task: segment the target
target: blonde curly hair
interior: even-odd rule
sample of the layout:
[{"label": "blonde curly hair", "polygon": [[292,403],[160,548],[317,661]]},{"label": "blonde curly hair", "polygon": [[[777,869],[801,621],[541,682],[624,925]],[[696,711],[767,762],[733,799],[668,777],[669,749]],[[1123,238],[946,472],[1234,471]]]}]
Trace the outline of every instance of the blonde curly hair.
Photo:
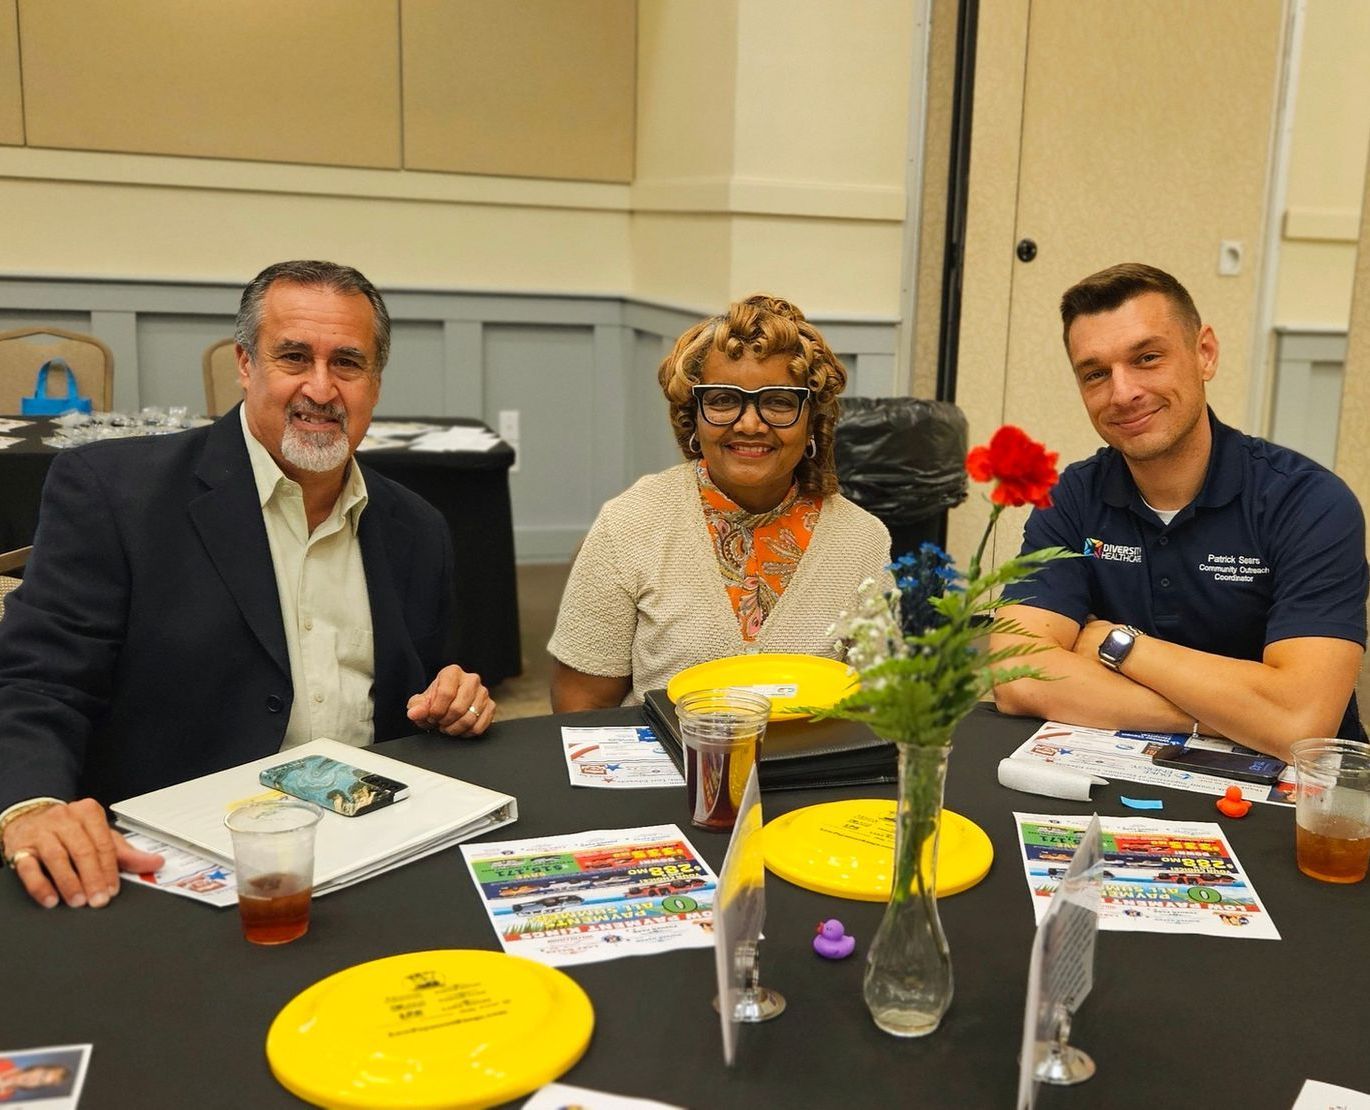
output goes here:
[{"label": "blonde curly hair", "polygon": [[697,430],[696,407],[691,387],[698,382],[709,353],[717,351],[736,361],[748,354],[760,361],[776,355],[789,355],[788,372],[794,382],[811,388],[807,427],[816,447],[812,459],[806,454],[796,466],[795,478],[803,495],[835,494],[838,487],[833,451],[834,432],[839,413],[838,396],[846,386],[848,373],[819,332],[793,303],[766,294],[756,294],[731,304],[725,313],[699,322],[681,335],[659,368],[658,379],[669,405],[670,424],[685,458],[697,459],[702,455],[694,439]]}]

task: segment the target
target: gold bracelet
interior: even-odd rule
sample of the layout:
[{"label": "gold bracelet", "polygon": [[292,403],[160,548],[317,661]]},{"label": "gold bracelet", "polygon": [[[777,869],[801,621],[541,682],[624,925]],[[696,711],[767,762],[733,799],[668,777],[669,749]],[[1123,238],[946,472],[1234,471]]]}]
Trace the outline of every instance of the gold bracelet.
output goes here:
[{"label": "gold bracelet", "polygon": [[3,839],[5,831],[12,822],[22,816],[48,808],[52,806],[66,804],[60,799],[49,797],[43,797],[34,799],[12,806],[0,815],[0,856],[6,866],[13,866],[14,858],[3,851]]}]

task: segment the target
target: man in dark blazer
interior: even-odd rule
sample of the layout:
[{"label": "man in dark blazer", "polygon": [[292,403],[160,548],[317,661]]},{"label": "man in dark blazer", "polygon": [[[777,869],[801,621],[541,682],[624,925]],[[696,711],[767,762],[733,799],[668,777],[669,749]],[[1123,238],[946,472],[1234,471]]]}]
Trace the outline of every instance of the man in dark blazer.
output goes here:
[{"label": "man in dark blazer", "polygon": [[[48,474],[33,555],[0,623],[0,839],[5,859],[39,903],[102,906],[118,889],[118,871],[160,867],[159,858],[134,851],[108,826],[102,805],[277,752],[314,736],[325,694],[295,695],[302,687],[338,696],[345,724],[369,716],[351,742],[387,739],[423,728],[474,736],[487,728],[496,708],[478,677],[442,660],[450,616],[452,555],[446,522],[432,506],[390,480],[352,462],[369,422],[388,350],[389,319],[378,293],[358,272],[329,263],[284,263],[266,269],[245,291],[237,330],[244,403],[209,427],[164,437],[95,443],[61,452]],[[335,623],[323,641],[314,627],[331,612]],[[352,653],[356,675],[339,677]]]}]

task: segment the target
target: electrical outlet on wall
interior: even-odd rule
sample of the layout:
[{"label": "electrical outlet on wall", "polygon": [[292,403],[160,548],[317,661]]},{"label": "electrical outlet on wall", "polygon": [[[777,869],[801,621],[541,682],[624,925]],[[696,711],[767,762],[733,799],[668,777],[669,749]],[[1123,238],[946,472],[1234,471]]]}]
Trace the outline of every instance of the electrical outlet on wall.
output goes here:
[{"label": "electrical outlet on wall", "polygon": [[498,415],[498,435],[515,450],[515,460],[510,469],[511,474],[519,471],[520,453],[519,448],[520,430],[519,426],[520,416],[519,410],[501,410]]}]

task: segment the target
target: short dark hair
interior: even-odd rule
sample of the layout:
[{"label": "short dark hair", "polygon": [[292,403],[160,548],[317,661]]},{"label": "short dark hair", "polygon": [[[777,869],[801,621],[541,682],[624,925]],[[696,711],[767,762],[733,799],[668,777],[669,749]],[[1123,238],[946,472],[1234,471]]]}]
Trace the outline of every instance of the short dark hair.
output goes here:
[{"label": "short dark hair", "polygon": [[264,299],[271,285],[278,281],[309,287],[319,288],[344,295],[360,294],[366,297],[372,308],[376,352],[374,369],[378,375],[387,364],[390,345],[390,318],[381,295],[367,278],[354,268],[326,261],[293,260],[275,263],[262,271],[244,288],[236,321],[234,339],[255,363]]},{"label": "short dark hair", "polygon": [[1069,331],[1076,318],[1083,315],[1093,315],[1114,310],[1135,297],[1148,292],[1160,293],[1169,300],[1176,316],[1191,334],[1197,333],[1202,322],[1192,298],[1185,288],[1175,277],[1155,267],[1140,263],[1122,263],[1097,272],[1076,283],[1063,294],[1060,307],[1063,324],[1063,340],[1068,348]]}]

